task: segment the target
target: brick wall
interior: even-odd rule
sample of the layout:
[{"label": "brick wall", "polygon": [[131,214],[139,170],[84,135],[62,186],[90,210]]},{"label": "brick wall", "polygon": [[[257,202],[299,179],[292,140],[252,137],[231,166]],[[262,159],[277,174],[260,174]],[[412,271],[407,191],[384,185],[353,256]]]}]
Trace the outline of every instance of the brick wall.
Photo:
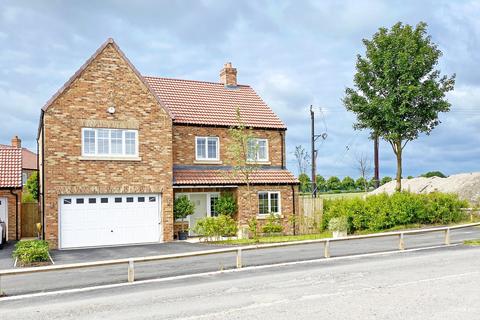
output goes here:
[{"label": "brick wall", "polygon": [[[86,68],[82,73],[53,103],[44,115],[45,140],[44,145],[45,158],[43,159],[45,172],[45,237],[54,248],[58,246],[58,196],[65,194],[141,193],[162,193],[163,230],[164,240],[171,240],[173,236],[173,216],[172,209],[173,203],[172,176],[172,125],[169,117],[113,45],[109,44]],[[139,151],[140,161],[98,160],[81,160],[81,127],[100,127],[137,129],[139,138]],[[107,113],[107,108],[113,104],[117,110],[114,114]]]},{"label": "brick wall", "polygon": [[[17,224],[16,219],[17,215],[16,210],[16,197],[10,193],[10,190],[0,190],[0,198],[7,199],[8,205],[7,203],[8,217],[8,226],[7,231],[8,235],[7,238],[9,241],[16,240],[16,226]],[[21,190],[13,190],[14,193],[18,194],[18,201],[19,199],[18,208],[18,219],[19,217],[18,226],[18,233],[20,237],[21,231],[21,226],[20,222],[21,216],[21,202],[22,194]]]},{"label": "brick wall", "polygon": [[[222,165],[232,165],[232,159],[227,147],[231,141],[227,128],[216,127],[198,126],[174,125],[173,130],[173,143],[174,147],[173,160],[173,164],[184,165],[191,165],[199,163],[195,161],[195,136],[214,136],[219,137],[220,147],[220,160]],[[283,130],[266,130],[256,129],[252,131],[255,138],[264,138],[268,139],[269,151],[269,164],[273,166],[282,166],[282,158],[283,146]],[[217,162],[215,165],[219,165]]]}]

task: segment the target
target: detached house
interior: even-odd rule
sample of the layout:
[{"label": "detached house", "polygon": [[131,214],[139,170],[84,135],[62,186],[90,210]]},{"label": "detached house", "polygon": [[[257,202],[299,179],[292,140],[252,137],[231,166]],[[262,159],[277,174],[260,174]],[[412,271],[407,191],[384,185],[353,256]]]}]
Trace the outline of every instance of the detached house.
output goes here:
[{"label": "detached house", "polygon": [[[173,240],[177,224],[173,218],[173,200],[180,195],[187,195],[195,205],[195,213],[188,218],[191,227],[202,217],[216,215],[213,204],[223,192],[231,193],[236,197],[239,209],[236,218],[240,226],[245,226],[254,215],[262,222],[271,212],[280,215],[286,232],[292,232],[289,220],[297,211],[298,182],[286,168],[285,143],[286,126],[249,86],[237,84],[236,70],[228,62],[221,71],[219,83],[142,76],[128,60],[113,40],[109,38],[95,53],[51,99],[42,109],[38,137],[42,212],[45,238],[53,247],[72,248],[157,242]],[[233,162],[227,146],[232,143],[228,128],[238,125],[237,108],[245,125],[252,128],[256,153],[249,156],[258,166],[250,178],[251,184],[249,193],[244,180],[231,174]],[[256,209],[254,213],[246,209],[251,202]]]}]

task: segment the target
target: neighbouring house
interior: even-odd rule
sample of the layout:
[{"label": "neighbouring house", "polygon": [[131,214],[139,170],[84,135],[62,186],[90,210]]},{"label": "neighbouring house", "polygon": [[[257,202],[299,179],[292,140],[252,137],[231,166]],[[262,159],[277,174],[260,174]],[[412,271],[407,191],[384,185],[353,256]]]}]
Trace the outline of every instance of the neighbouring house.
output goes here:
[{"label": "neighbouring house", "polygon": [[[45,239],[54,247],[72,248],[170,241],[174,239],[176,226],[173,216],[173,201],[178,195],[186,195],[195,203],[195,213],[188,218],[191,227],[202,217],[216,215],[214,203],[222,193],[231,193],[236,197],[239,209],[236,218],[240,226],[245,226],[251,218],[257,216],[261,225],[270,212],[280,216],[286,232],[293,232],[289,222],[298,210],[298,180],[286,169],[285,138],[286,126],[254,91],[250,86],[237,84],[237,71],[228,62],[221,71],[219,83],[142,76],[125,56],[113,40],[109,38],[42,108],[38,137],[40,177],[40,195]],[[258,167],[252,175],[249,194],[244,180],[232,174],[232,158],[227,148],[231,141],[228,128],[238,125],[237,108],[246,126],[251,127],[254,133],[255,155],[249,155]],[[253,203],[254,212],[247,210],[247,203]]]},{"label": "neighbouring house", "polygon": [[[37,160],[37,154],[22,146],[21,144],[21,140],[18,136],[14,136],[11,141],[11,147],[21,148],[22,156],[22,183],[24,187],[28,179],[33,173],[38,171]],[[8,147],[8,145],[0,144],[0,147]]]},{"label": "neighbouring house", "polygon": [[21,212],[22,186],[22,150],[20,147],[12,146],[0,145],[0,220],[6,223],[7,227],[7,241],[19,239],[21,234],[20,222]]}]

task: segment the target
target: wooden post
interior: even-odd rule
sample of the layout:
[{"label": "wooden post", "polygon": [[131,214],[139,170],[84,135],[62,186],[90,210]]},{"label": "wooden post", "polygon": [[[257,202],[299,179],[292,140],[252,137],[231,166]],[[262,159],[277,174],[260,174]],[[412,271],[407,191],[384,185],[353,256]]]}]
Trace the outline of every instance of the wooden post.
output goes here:
[{"label": "wooden post", "polygon": [[242,250],[240,247],[237,251],[236,262],[236,268],[242,268]]},{"label": "wooden post", "polygon": [[330,256],[330,244],[329,240],[326,240],[324,244],[324,257],[326,258],[330,258],[331,254]]},{"label": "wooden post", "polygon": [[450,245],[450,228],[447,228],[445,231],[445,245]]},{"label": "wooden post", "polygon": [[128,265],[128,282],[133,282],[135,281],[134,268],[134,262],[133,260],[129,260]]},{"label": "wooden post", "polygon": [[405,250],[404,235],[402,232],[399,236],[399,250]]}]

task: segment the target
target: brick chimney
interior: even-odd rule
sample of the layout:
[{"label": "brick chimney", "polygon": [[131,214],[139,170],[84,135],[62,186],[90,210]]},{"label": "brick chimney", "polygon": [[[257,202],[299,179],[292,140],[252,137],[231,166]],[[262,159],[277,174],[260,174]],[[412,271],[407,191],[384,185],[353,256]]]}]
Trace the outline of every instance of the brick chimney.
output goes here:
[{"label": "brick chimney", "polygon": [[19,148],[21,148],[21,140],[18,136],[14,136],[11,141],[11,145],[14,147]]},{"label": "brick chimney", "polygon": [[232,67],[232,63],[230,62],[226,62],[228,63],[225,63],[224,67],[220,72],[220,82],[224,84],[226,86],[232,87],[236,87],[237,85],[237,69]]}]

